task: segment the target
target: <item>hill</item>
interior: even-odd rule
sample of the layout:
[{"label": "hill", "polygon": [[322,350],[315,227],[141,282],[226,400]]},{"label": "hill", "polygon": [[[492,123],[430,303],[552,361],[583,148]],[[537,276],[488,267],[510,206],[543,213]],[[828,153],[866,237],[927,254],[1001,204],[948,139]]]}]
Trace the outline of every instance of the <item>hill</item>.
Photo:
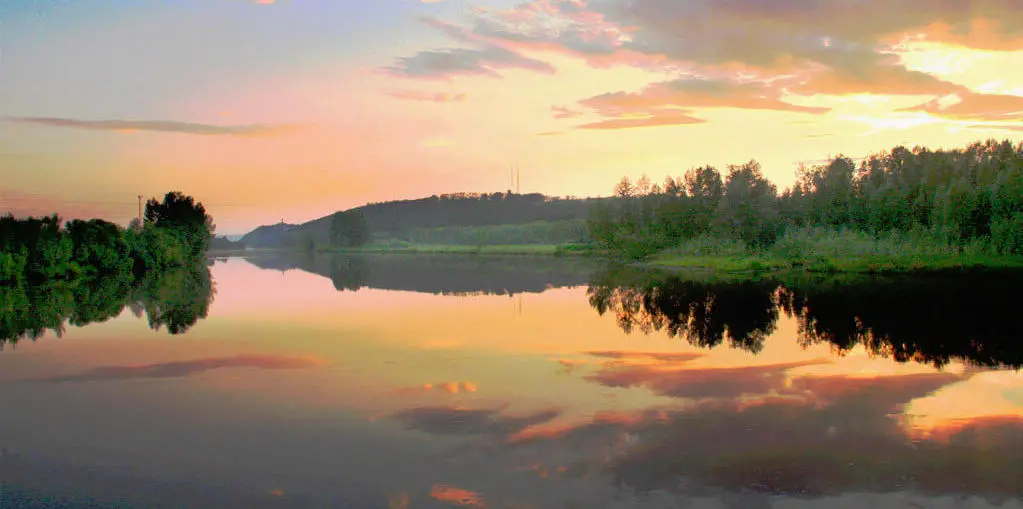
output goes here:
[{"label": "hill", "polygon": [[[418,240],[423,237],[422,232],[440,228],[474,228],[510,225],[523,225],[540,222],[553,223],[574,222],[581,226],[589,214],[590,206],[604,198],[588,198],[582,199],[551,197],[540,194],[486,193],[456,193],[411,200],[403,200],[369,204],[349,210],[362,213],[376,239]],[[328,244],[332,214],[303,224],[296,225],[284,223],[262,226],[245,235],[242,240],[249,248],[282,247],[294,245],[308,235],[318,244]]]}]

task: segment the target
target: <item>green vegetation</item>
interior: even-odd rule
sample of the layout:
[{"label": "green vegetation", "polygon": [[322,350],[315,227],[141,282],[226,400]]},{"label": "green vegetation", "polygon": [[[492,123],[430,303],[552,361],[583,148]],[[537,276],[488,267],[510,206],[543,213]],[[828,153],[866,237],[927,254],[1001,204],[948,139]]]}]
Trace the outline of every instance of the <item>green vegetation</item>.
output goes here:
[{"label": "green vegetation", "polygon": [[152,198],[146,205],[144,223],[127,229],[103,220],[72,220],[63,225],[59,216],[18,219],[9,214],[0,218],[0,284],[37,284],[42,281],[69,280],[81,277],[113,277],[127,272],[139,276],[149,271],[200,264],[213,236],[213,222],[201,204],[196,204],[193,199],[175,191],[167,194],[161,203]]},{"label": "green vegetation", "polygon": [[[363,214],[359,211],[349,211],[334,214],[331,221],[330,234],[330,245],[337,247],[342,247],[355,248],[363,246],[370,240],[370,231],[369,226]],[[307,246],[313,244],[312,235],[306,232],[307,237]]]},{"label": "green vegetation", "polygon": [[539,221],[522,224],[510,224],[470,227],[454,226],[411,230],[402,237],[409,242],[420,244],[453,245],[480,245],[487,246],[541,244],[554,245],[564,243],[588,243],[590,239],[585,220],[581,219],[558,221]]},{"label": "green vegetation", "polygon": [[644,177],[634,184],[625,177],[615,188],[616,201],[595,205],[588,221],[591,236],[599,246],[624,259],[645,260],[652,265],[677,268],[706,268],[734,273],[786,269],[828,272],[898,272],[985,267],[1023,267],[1023,146],[990,140],[961,149],[932,151],[919,147],[911,150],[901,147],[865,158],[858,167],[847,157],[838,156],[826,165],[798,168],[796,184],[779,194],[774,184],[766,180],[757,161],[730,167],[724,177],[713,167],[694,168],[679,178],[668,177],[662,188]]}]

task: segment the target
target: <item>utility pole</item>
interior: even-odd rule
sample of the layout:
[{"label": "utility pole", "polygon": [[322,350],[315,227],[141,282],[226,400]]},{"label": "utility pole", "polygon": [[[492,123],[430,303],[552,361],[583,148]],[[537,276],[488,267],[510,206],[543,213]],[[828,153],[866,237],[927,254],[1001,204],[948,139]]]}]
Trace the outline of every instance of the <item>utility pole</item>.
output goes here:
[{"label": "utility pole", "polygon": [[142,227],[143,215],[142,201],[143,197],[142,195],[137,195],[138,201],[138,217],[139,225],[140,229]]},{"label": "utility pole", "polygon": [[516,165],[515,172],[515,182],[516,194],[520,194],[520,174],[519,170],[518,165]]}]

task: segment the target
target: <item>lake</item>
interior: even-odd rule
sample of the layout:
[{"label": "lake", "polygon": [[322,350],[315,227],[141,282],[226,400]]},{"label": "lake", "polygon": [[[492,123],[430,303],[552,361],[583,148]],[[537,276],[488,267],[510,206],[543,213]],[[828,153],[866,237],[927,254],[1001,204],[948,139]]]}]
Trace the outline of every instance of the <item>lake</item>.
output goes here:
[{"label": "lake", "polygon": [[102,285],[74,290],[50,289],[0,297],[0,410],[0,507],[323,508],[596,508],[1023,507],[1023,316],[1023,276],[1010,274],[876,279],[820,278],[728,282],[641,272],[570,259],[386,255],[353,257],[261,255],[211,260],[206,274],[170,274],[140,293]]}]

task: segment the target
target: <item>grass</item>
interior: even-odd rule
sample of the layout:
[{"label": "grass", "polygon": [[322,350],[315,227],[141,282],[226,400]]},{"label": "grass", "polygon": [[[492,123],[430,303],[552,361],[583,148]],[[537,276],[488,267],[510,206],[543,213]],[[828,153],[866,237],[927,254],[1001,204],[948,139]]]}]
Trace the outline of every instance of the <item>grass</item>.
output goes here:
[{"label": "grass", "polygon": [[998,255],[981,241],[959,246],[940,241],[938,236],[927,232],[899,233],[876,237],[860,232],[840,231],[817,229],[801,229],[788,232],[770,248],[753,251],[738,241],[707,238],[694,239],[674,248],[663,251],[639,264],[648,267],[676,270],[705,270],[728,274],[750,274],[785,272],[876,274],[932,273],[989,270],[1023,269],[1023,256]]}]

